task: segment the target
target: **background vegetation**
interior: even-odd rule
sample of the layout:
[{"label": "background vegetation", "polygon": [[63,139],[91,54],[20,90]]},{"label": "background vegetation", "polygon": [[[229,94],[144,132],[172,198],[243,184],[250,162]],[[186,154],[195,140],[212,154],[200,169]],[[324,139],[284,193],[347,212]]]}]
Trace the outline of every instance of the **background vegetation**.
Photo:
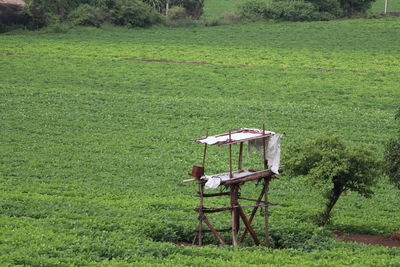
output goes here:
[{"label": "background vegetation", "polygon": [[[26,0],[27,5],[22,11],[16,14],[7,13],[0,21],[0,33],[23,27],[34,30],[49,26],[56,32],[64,32],[71,28],[79,25],[84,26],[93,26],[98,27],[103,24],[111,24],[129,27],[146,27],[156,24],[162,24],[169,27],[204,26],[213,26],[227,24],[235,24],[241,21],[266,19],[276,21],[297,21],[330,20],[345,17],[365,17],[376,16],[383,12],[384,0],[331,0],[327,1],[313,0],[228,0],[207,0],[206,14],[203,15],[205,0],[72,0]],[[400,11],[400,2],[389,1],[389,12]]]},{"label": "background vegetation", "polygon": [[[323,207],[325,200],[316,190],[305,183],[305,177],[283,176],[271,183],[270,200],[283,205],[271,208],[271,225],[272,245],[279,250],[243,246],[239,248],[208,246],[201,248],[175,245],[174,242],[191,242],[196,224],[196,215],[193,209],[197,204],[195,185],[181,183],[193,164],[199,164],[202,148],[189,141],[209,130],[211,134],[239,127],[258,127],[265,122],[268,129],[288,134],[282,145],[284,158],[288,145],[323,132],[330,132],[341,136],[347,146],[352,147],[367,143],[378,158],[383,158],[384,144],[399,131],[392,117],[399,104],[400,67],[398,61],[400,28],[397,18],[366,20],[347,20],[305,23],[259,23],[213,27],[129,29],[108,26],[71,29],[67,34],[51,32],[47,29],[36,32],[14,32],[0,36],[1,145],[0,162],[0,266],[33,265],[39,266],[82,265],[221,265],[266,264],[284,266],[338,266],[343,265],[396,266],[400,264],[400,253],[398,249],[337,242],[329,231],[388,235],[399,230],[399,191],[381,175],[372,198],[365,199],[351,192],[339,200],[334,209],[334,220],[325,228],[318,228],[311,218]],[[206,172],[226,171],[228,152],[213,147],[209,152]],[[213,64],[182,64],[170,62],[145,62],[140,59],[207,62]],[[254,196],[259,190],[254,184],[242,188],[244,194]],[[211,219],[219,227],[226,227],[228,215]],[[262,233],[262,216],[256,215],[256,232]],[[254,156],[244,162],[245,166],[257,166],[258,159]],[[206,241],[212,245],[214,241],[209,235]]]}]

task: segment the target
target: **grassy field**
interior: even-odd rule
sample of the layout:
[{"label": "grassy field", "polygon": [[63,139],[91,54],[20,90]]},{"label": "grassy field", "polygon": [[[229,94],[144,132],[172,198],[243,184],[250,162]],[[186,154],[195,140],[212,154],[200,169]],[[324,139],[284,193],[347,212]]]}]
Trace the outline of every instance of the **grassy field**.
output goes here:
[{"label": "grassy field", "polygon": [[[202,148],[188,140],[203,135],[206,130],[213,134],[239,127],[259,127],[264,122],[270,130],[288,134],[282,145],[284,158],[285,147],[290,143],[325,132],[339,134],[350,146],[369,145],[381,158],[384,144],[396,131],[393,116],[400,99],[400,39],[400,21],[394,18],[375,20],[348,20],[306,23],[260,23],[217,27],[159,28],[127,30],[116,28],[81,28],[65,34],[38,32],[33,33],[23,32],[0,36],[1,147],[0,162],[0,266],[29,265],[37,266],[82,265],[190,265],[194,266],[259,264],[286,266],[338,266],[342,265],[367,266],[400,266],[400,249],[336,242],[329,230],[338,230],[348,233],[363,233],[387,235],[400,229],[400,193],[382,177],[371,200],[351,193],[341,199],[335,208],[334,221],[324,230],[313,225],[312,216],[322,209],[323,198],[300,177],[284,177],[273,182],[270,194],[271,201],[286,205],[273,208],[271,214],[271,234],[273,249],[244,246],[239,248],[208,246],[200,248],[174,245],[173,242],[191,242],[196,224],[194,185],[180,183],[194,164],[200,164]],[[209,150],[207,172],[227,170],[227,151],[216,148]],[[206,62],[211,64],[144,62],[138,59],[153,59]],[[212,220],[219,227],[227,226],[227,218],[217,217]],[[249,184],[242,190],[247,194],[255,194],[260,190]],[[256,216],[256,232],[262,232],[262,216]],[[245,159],[245,164],[256,163],[256,158]],[[209,235],[206,242],[216,243]]]}]

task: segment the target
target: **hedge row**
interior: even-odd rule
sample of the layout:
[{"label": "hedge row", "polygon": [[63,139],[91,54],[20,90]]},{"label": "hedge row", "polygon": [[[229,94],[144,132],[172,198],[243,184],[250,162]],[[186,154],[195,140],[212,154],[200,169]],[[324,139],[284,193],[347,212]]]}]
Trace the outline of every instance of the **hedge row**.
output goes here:
[{"label": "hedge row", "polygon": [[269,19],[285,21],[304,21],[327,20],[348,16],[352,16],[358,14],[362,14],[369,9],[375,0],[296,0],[275,0],[271,3],[261,0],[248,0],[239,6],[239,13],[242,18],[255,20],[262,19]]}]

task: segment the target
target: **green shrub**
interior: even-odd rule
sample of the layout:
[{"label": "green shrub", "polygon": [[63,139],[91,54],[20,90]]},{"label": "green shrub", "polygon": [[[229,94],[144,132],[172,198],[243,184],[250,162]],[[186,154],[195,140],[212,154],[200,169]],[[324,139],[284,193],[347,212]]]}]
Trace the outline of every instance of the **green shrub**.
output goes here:
[{"label": "green shrub", "polygon": [[271,3],[267,3],[263,1],[259,0],[250,0],[243,3],[239,8],[239,13],[241,17],[254,20],[261,19],[269,19],[285,21],[308,21],[317,20],[321,19],[314,5],[311,3],[300,1],[276,1]]},{"label": "green shrub", "polygon": [[267,9],[268,9],[268,4],[265,2],[261,0],[247,0],[239,6],[238,12],[239,16],[243,18],[252,20],[265,19],[268,15],[265,14]]},{"label": "green shrub", "polygon": [[185,8],[180,6],[173,6],[175,7],[170,8],[168,12],[168,18],[169,18],[173,20],[183,19],[187,17],[188,15]]},{"label": "green shrub", "polygon": [[88,5],[89,4],[83,4],[73,11],[71,13],[69,16],[70,23],[74,25],[91,26],[99,27],[105,20],[105,15],[101,8]]},{"label": "green shrub", "polygon": [[341,16],[343,12],[341,11],[339,0],[306,0],[306,2],[310,2],[311,3],[316,7],[319,12],[323,13],[327,13],[333,15],[337,17]]},{"label": "green shrub", "polygon": [[154,9],[147,5],[139,1],[133,0],[117,0],[114,7],[110,12],[111,20],[114,24],[123,26],[132,27],[144,27],[161,22],[161,16]]},{"label": "green shrub", "polygon": [[310,21],[315,20],[316,16],[316,9],[314,5],[310,3],[299,1],[292,1],[290,2],[278,2],[272,3],[271,8],[270,15],[271,13],[273,19],[285,21]]}]

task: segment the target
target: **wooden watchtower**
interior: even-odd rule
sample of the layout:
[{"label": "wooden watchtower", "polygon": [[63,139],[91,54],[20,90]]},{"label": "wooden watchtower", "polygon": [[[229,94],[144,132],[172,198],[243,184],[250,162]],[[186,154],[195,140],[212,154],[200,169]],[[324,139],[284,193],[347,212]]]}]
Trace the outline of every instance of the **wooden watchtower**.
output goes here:
[{"label": "wooden watchtower", "polygon": [[[269,169],[268,158],[268,152],[270,140],[274,139],[276,151],[280,157],[279,139],[282,135],[265,130],[263,125],[263,130],[244,128],[226,133],[212,136],[207,136],[192,140],[200,144],[204,144],[204,148],[202,166],[193,166],[191,175],[196,178],[184,180],[184,182],[196,181],[199,189],[198,195],[200,200],[199,206],[195,209],[199,214],[198,218],[199,222],[196,231],[196,235],[193,244],[198,240],[198,245],[202,245],[203,241],[203,234],[206,232],[211,232],[221,245],[227,244],[218,232],[231,231],[232,246],[236,246],[245,239],[248,232],[256,245],[260,245],[260,241],[256,233],[251,225],[256,214],[258,208],[265,208],[265,246],[270,247],[268,221],[268,206],[276,205],[268,202],[268,196],[269,184],[278,172],[279,159],[273,159],[275,165]],[[205,162],[208,145],[228,146],[229,152],[229,172],[211,175],[205,175]],[[264,169],[260,170],[242,169],[243,146],[244,142],[258,145],[258,150],[261,152]],[[231,228],[217,230],[208,219],[206,214],[225,211],[231,211]],[[239,194],[239,188],[247,182],[258,180],[264,181],[258,199],[247,198]],[[225,197],[230,197],[230,205],[219,207],[208,207],[204,205],[204,199],[211,197]],[[239,143],[239,150],[237,170],[233,171],[232,154],[232,146]],[[214,188],[221,186],[229,186],[229,192],[209,193],[205,193],[205,187]],[[242,206],[238,200],[243,200],[255,202],[253,205]],[[246,215],[244,208],[252,208],[250,215]],[[244,225],[243,229],[240,233],[240,219]],[[209,228],[203,230],[203,224]]]}]

